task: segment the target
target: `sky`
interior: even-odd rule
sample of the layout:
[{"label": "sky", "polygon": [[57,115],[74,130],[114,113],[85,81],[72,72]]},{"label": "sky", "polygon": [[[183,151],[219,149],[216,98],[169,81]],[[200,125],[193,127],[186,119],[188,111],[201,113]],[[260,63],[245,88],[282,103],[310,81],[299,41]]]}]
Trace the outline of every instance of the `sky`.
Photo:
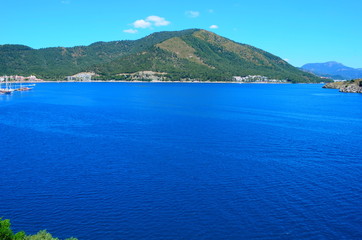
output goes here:
[{"label": "sky", "polygon": [[60,46],[67,47],[86,45],[99,41],[132,40],[141,38],[154,32],[179,30],[197,28],[208,30],[237,42],[249,44],[267,51],[284,59],[293,65],[299,67],[307,63],[336,61],[355,68],[362,68],[362,0],[223,0],[200,0],[162,1],[130,0],[126,1],[120,0],[0,0],[0,44],[21,44],[36,48],[55,47]]}]

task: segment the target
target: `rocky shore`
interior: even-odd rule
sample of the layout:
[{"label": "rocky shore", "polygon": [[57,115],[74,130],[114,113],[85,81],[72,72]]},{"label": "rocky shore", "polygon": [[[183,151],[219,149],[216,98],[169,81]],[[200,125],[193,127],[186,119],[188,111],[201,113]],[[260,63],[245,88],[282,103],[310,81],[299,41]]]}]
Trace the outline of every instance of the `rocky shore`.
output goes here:
[{"label": "rocky shore", "polygon": [[328,83],[327,84],[323,86],[323,88],[334,89],[339,89],[340,92],[351,93],[362,93],[362,79],[358,79],[354,80],[342,82],[338,82]]}]

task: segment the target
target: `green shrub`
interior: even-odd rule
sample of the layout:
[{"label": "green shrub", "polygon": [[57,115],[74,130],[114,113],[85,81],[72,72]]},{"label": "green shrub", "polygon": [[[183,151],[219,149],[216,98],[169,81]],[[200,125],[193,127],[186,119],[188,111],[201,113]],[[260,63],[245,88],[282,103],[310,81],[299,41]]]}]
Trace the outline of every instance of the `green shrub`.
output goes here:
[{"label": "green shrub", "polygon": [[[28,235],[28,236],[22,231],[15,234],[13,232],[11,229],[11,224],[9,219],[4,219],[0,218],[0,240],[61,240],[57,238],[53,238],[52,235],[45,230],[39,231],[37,234],[33,235]],[[78,240],[75,238],[69,238],[65,240]]]}]

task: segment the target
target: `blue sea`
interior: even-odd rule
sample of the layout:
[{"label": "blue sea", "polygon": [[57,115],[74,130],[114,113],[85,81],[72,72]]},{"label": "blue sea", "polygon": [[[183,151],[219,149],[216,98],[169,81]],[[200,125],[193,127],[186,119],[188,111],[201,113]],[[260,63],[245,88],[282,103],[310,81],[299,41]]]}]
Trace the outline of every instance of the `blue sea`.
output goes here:
[{"label": "blue sea", "polygon": [[166,240],[261,239],[362,239],[362,94],[341,93],[337,90],[323,89],[321,84],[237,84],[126,83],[40,83],[31,92],[17,92],[12,95],[0,95],[0,217],[10,219],[14,231],[24,230],[29,235],[45,228],[56,237],[63,238],[74,236],[81,240],[162,239]]}]

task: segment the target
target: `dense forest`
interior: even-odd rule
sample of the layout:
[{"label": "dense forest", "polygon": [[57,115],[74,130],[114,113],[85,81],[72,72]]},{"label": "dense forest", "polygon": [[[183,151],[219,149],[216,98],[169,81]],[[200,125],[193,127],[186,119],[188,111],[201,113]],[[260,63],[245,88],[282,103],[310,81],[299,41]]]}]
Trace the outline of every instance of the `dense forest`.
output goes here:
[{"label": "dense forest", "polygon": [[286,80],[290,82],[318,82],[326,81],[312,74],[301,71],[280,58],[262,50],[249,45],[237,43],[208,31],[196,29],[180,31],[155,33],[141,39],[132,41],[97,42],[87,46],[81,46],[69,48],[59,47],[54,48],[34,49],[21,45],[0,45],[0,75],[35,75],[40,78],[59,80],[63,79],[67,76],[82,72],[95,72],[97,75],[96,79],[105,80],[111,79],[126,80],[132,80],[129,74],[142,71],[164,72],[163,80],[231,81],[234,76],[262,75],[272,79]]}]

